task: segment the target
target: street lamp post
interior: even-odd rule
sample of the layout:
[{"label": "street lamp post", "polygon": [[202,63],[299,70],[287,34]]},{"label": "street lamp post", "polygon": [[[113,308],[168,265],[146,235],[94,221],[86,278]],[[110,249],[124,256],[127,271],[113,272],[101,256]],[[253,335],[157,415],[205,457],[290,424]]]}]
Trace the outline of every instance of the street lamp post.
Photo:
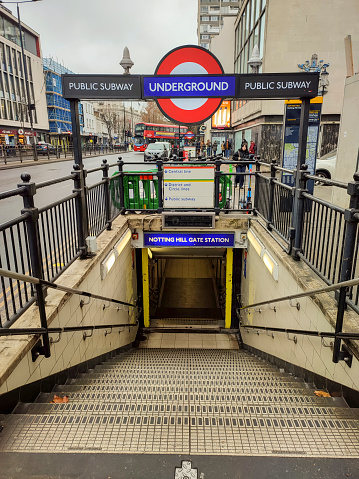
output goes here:
[{"label": "street lamp post", "polygon": [[22,57],[23,62],[24,76],[26,88],[27,104],[30,126],[33,150],[34,150],[34,160],[37,161],[38,157],[37,153],[33,127],[33,119],[32,112],[35,108],[35,105],[31,103],[30,88],[29,89],[28,77],[27,62],[24,49],[22,30],[21,21],[20,16],[19,3],[31,3],[36,2],[42,0],[34,0],[12,1],[4,1],[0,0],[0,4],[4,3],[9,4],[17,4],[18,29],[19,28],[20,41]]}]

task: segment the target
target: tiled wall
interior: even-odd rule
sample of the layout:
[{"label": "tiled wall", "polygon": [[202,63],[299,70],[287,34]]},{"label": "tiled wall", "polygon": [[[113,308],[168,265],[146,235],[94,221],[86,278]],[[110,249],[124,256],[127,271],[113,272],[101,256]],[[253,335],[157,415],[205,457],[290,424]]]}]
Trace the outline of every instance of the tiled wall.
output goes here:
[{"label": "tiled wall", "polygon": [[[4,354],[0,360],[0,377],[7,379],[0,385],[0,395],[22,386],[26,385],[114,350],[133,342],[137,331],[137,327],[114,328],[112,333],[106,335],[104,330],[94,331],[92,336],[83,340],[83,331],[63,333],[59,342],[51,345],[51,358],[39,357],[34,363],[31,356],[30,337],[23,336],[1,339],[0,348],[3,352],[9,352],[7,362],[18,363],[9,375],[9,364],[6,364]],[[101,277],[101,262],[128,228],[121,218],[114,222],[113,231],[106,231],[98,238],[99,250],[93,259],[77,261],[59,278],[58,283],[78,289],[132,303],[136,302],[136,271],[134,259],[129,242],[103,281]],[[48,290],[46,308],[50,327],[62,327],[90,325],[127,323],[136,319],[136,314],[131,314],[122,309],[118,310],[115,304],[93,299],[82,307],[79,305],[82,298],[86,303],[89,299],[76,295],[69,295],[56,290]],[[23,327],[40,324],[36,306],[27,311],[21,319]],[[58,334],[52,334],[53,339],[57,340]],[[16,328],[21,326],[16,322]]]},{"label": "tiled wall", "polygon": [[[279,247],[261,227],[253,225],[252,229],[279,265],[279,273],[278,282],[274,279],[249,241],[245,278],[242,270],[242,304],[245,305],[294,294],[327,286],[302,262],[295,262],[284,252]],[[320,337],[297,335],[297,344],[289,340],[286,333],[274,333],[274,339],[271,333],[263,331],[256,332],[250,329],[248,333],[242,327],[241,331],[244,343],[252,347],[355,390],[359,390],[359,361],[354,357],[351,369],[342,361],[336,364],[332,362],[332,349],[323,345]],[[242,312],[242,320],[244,324],[291,329],[299,329],[333,333],[336,315],[336,307],[333,293],[326,293],[316,296],[316,301],[308,297],[292,300],[292,307],[288,301],[279,302]],[[329,345],[331,340],[327,337],[324,344]],[[300,305],[299,311],[295,306],[298,301]],[[345,315],[354,315],[349,310]],[[271,309],[275,304],[276,312]],[[293,340],[293,333],[288,337]]]}]

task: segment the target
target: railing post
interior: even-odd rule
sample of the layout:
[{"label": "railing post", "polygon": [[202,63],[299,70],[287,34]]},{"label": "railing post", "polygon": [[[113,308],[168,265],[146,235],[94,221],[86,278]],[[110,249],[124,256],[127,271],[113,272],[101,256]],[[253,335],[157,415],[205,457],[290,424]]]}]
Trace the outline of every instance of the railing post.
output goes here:
[{"label": "railing post", "polygon": [[304,217],[305,207],[305,199],[302,194],[309,191],[306,189],[307,179],[306,177],[308,166],[307,164],[303,164],[300,170],[295,172],[296,174],[296,185],[293,206],[292,214],[294,217],[295,237],[294,242],[294,246],[292,250],[292,258],[298,261],[300,260],[298,253],[302,251],[302,238]]},{"label": "railing post", "polygon": [[[20,214],[27,214],[26,227],[29,244],[29,248],[31,265],[31,275],[42,280],[43,278],[42,259],[39,230],[38,227],[39,209],[34,206],[34,196],[36,193],[36,185],[34,182],[30,182],[31,176],[24,172],[21,176],[22,181],[24,182],[17,185],[24,190],[20,193],[23,198],[24,207]],[[35,287],[37,298],[37,304],[39,311],[41,327],[47,329],[47,321],[45,307],[45,296],[42,285],[40,283],[35,285]],[[40,353],[50,358],[50,344],[48,332],[42,334],[43,338],[43,346]]]},{"label": "railing post", "polygon": [[273,219],[274,201],[275,185],[274,181],[276,178],[276,168],[277,164],[275,159],[273,159],[270,166],[271,170],[270,183],[269,206],[267,222],[267,227],[270,232],[272,229]]},{"label": "railing post", "polygon": [[103,159],[103,161],[101,165],[103,173],[103,177],[102,177],[104,189],[105,207],[106,216],[107,230],[111,230],[112,223],[111,220],[110,198],[109,183],[109,166],[106,159]]},{"label": "railing post", "polygon": [[[359,172],[354,174],[354,182],[350,182],[348,185],[347,191],[350,196],[349,208],[346,209],[344,213],[345,225],[346,223],[341,269],[340,282],[346,281],[352,279],[354,251],[355,251],[358,222],[354,215],[359,212]],[[342,332],[343,321],[346,304],[347,287],[341,287],[339,295],[337,317],[335,331],[336,335]],[[337,363],[341,360],[343,360],[349,356],[345,351],[340,351],[341,343],[341,339],[336,337],[334,341],[333,356],[333,362]]]},{"label": "railing post", "polygon": [[122,161],[122,157],[118,157],[118,162],[117,160],[119,175],[118,179],[119,181],[119,194],[120,206],[121,214],[124,214],[126,210],[125,211],[124,191],[124,179],[123,166],[124,162]]},{"label": "railing post", "polygon": [[163,160],[159,159],[156,162],[156,164],[158,169],[157,173],[158,181],[158,195],[159,205],[158,210],[157,208],[158,213],[162,213],[163,209],[163,164]]},{"label": "railing post", "polygon": [[73,193],[77,194],[75,201],[76,203],[76,211],[78,239],[78,248],[81,252],[81,258],[86,258],[88,255],[88,249],[86,243],[86,239],[89,235],[88,213],[87,209],[86,192],[85,179],[87,175],[86,170],[81,169],[80,165],[74,164],[72,173],[74,176],[74,186]]},{"label": "railing post", "polygon": [[221,173],[220,169],[222,162],[221,160],[215,160],[214,184],[214,210],[215,214],[219,214],[220,210],[219,206],[219,202],[220,182]]},{"label": "railing post", "polygon": [[259,185],[259,178],[260,168],[261,166],[259,160],[256,160],[255,163],[256,168],[255,173],[255,185],[253,209],[253,214],[256,215],[257,215],[258,208],[259,190],[260,186]]}]

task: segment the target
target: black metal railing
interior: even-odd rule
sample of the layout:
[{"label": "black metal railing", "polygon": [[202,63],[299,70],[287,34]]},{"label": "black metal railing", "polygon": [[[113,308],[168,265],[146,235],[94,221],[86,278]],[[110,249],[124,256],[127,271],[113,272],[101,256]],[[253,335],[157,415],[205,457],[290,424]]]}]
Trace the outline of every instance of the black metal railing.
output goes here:
[{"label": "black metal railing", "polygon": [[[10,164],[16,162],[24,162],[35,161],[34,146],[30,145],[14,146],[16,145],[0,145],[0,164]],[[43,147],[41,143],[36,146],[37,160],[42,159],[70,159],[74,157],[74,150],[73,146],[64,145],[66,146],[55,145]],[[109,145],[93,145],[89,144],[82,147],[82,152],[83,156],[97,156],[107,154],[115,154],[128,151],[129,145],[118,145],[113,146]]]},{"label": "black metal railing", "polygon": [[[21,174],[22,181],[16,190],[0,193],[0,200],[23,197],[23,209],[18,217],[0,225],[0,267],[4,267],[14,272],[38,277],[52,282],[79,257],[86,257],[87,253],[86,237],[90,235],[97,236],[106,228],[110,229],[113,220],[119,213],[118,209],[111,203],[108,173],[110,167],[105,159],[99,168],[89,171],[89,173],[102,174],[99,181],[87,187],[85,183],[87,172],[75,165],[72,174],[36,184],[32,182],[29,174]],[[39,286],[37,291],[32,284],[1,277],[0,282],[0,328],[12,325],[21,314],[35,301],[44,303],[44,291]],[[61,190],[66,189],[73,193],[42,207],[36,207],[37,191],[44,190],[42,196],[52,197],[54,185],[61,185]],[[117,162],[111,166],[118,169]]]}]

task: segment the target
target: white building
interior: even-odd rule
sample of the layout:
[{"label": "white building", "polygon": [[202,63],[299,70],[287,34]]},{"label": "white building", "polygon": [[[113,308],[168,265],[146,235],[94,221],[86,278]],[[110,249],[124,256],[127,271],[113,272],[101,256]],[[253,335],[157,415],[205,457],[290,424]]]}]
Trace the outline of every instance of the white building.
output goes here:
[{"label": "white building", "polygon": [[0,60],[1,64],[0,79],[0,141],[2,145],[7,144],[13,145],[30,143],[31,131],[28,110],[28,105],[31,105],[33,118],[33,128],[38,140],[43,139],[49,128],[44,82],[44,78],[40,42],[40,36],[28,26],[21,23],[23,33],[24,53],[27,62],[28,84],[30,95],[28,100],[25,78],[18,20],[8,9],[0,4]]}]

